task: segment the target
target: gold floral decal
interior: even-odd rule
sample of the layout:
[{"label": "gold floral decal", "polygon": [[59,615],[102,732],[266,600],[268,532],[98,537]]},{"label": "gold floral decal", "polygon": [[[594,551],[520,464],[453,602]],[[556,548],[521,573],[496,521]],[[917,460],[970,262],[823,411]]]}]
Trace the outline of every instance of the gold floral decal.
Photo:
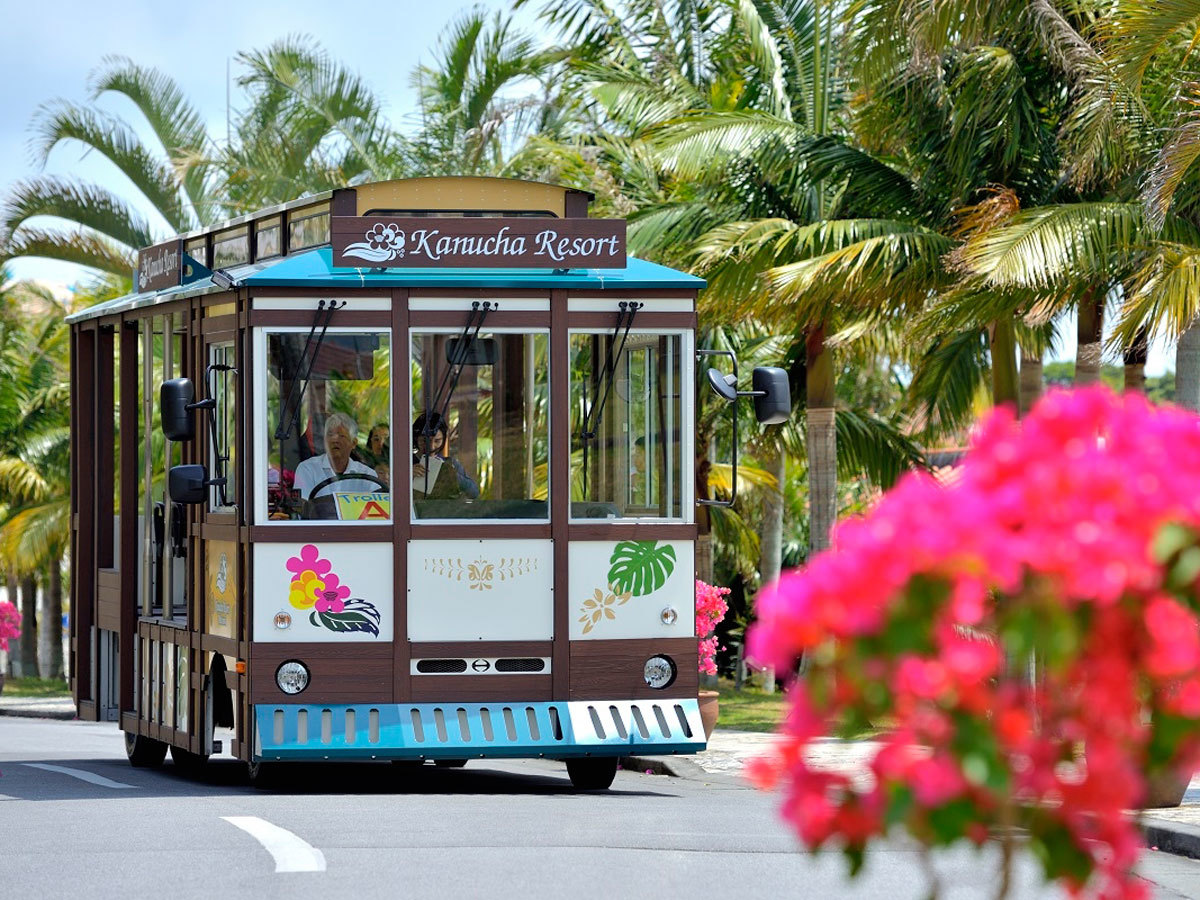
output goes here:
[{"label": "gold floral decal", "polygon": [[631,590],[619,594],[613,585],[609,585],[607,591],[596,588],[593,596],[584,600],[580,612],[582,613],[578,620],[583,626],[582,633],[587,634],[601,622],[606,619],[616,619],[614,607],[624,605],[632,596]]},{"label": "gold floral decal", "polygon": [[467,564],[461,558],[426,558],[425,563],[425,571],[442,576],[453,581],[461,582],[466,579],[471,590],[489,590],[494,587],[493,582],[498,575],[500,582],[508,581],[533,572],[539,568],[539,559],[531,557],[502,557],[494,563],[481,557]]}]

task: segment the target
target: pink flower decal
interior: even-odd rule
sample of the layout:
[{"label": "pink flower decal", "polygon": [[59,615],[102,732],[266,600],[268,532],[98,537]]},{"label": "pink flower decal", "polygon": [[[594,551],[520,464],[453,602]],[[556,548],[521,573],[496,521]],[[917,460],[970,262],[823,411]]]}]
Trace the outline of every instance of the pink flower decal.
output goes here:
[{"label": "pink flower decal", "polygon": [[291,557],[286,564],[288,570],[293,573],[292,581],[299,580],[302,573],[310,570],[318,576],[323,576],[330,572],[332,566],[328,560],[321,560],[319,550],[315,545],[308,544],[302,547],[299,557]]},{"label": "pink flower decal", "polygon": [[324,580],[324,585],[315,602],[315,607],[318,612],[330,612],[339,613],[345,610],[345,601],[350,595],[350,588],[340,584],[337,576],[331,573]]}]

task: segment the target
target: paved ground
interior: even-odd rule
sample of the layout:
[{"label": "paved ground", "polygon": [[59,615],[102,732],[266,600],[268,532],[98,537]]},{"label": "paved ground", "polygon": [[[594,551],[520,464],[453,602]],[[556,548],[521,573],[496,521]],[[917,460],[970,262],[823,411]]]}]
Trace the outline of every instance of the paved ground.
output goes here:
[{"label": "paved ground", "polygon": [[[624,768],[733,785],[745,784],[741,773],[747,761],[768,751],[775,738],[772,734],[734,731],[716,729],[705,752],[685,757],[631,758],[625,761]],[[1147,812],[1144,821],[1150,846],[1183,856],[1200,859],[1200,772],[1192,780],[1181,807]],[[864,765],[877,746],[871,741],[846,742],[835,739],[826,739],[818,743],[811,756],[817,764],[861,778],[869,778]],[[0,695],[0,715],[70,719],[74,718],[74,708],[69,700],[61,698],[16,698]]]}]

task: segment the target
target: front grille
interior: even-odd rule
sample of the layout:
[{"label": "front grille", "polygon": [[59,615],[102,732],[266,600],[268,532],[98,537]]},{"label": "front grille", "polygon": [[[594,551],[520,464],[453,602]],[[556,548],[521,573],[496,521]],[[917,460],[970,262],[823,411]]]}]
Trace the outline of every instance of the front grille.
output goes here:
[{"label": "front grille", "polygon": [[502,658],[495,661],[495,668],[497,672],[510,673],[530,673],[543,672],[546,666],[545,660],[540,658]]},{"label": "front grille", "polygon": [[417,662],[416,667],[418,672],[424,674],[455,674],[465,672],[467,668],[467,662],[463,659],[424,659]]}]

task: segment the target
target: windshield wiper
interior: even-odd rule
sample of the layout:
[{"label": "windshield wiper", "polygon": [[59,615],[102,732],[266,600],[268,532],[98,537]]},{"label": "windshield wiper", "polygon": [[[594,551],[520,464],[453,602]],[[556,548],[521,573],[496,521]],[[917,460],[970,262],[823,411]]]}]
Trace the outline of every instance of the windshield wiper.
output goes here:
[{"label": "windshield wiper", "polygon": [[[346,305],[347,301],[320,300],[311,328],[301,353],[296,372],[288,395],[282,407],[280,420],[274,435],[275,440],[287,440],[292,434],[293,426],[297,424],[301,407],[311,374],[334,312]],[[315,334],[320,326],[320,335]],[[296,400],[293,407],[293,396]]]},{"label": "windshield wiper", "polygon": [[[597,386],[598,402],[586,412],[579,436],[582,445],[584,483],[587,484],[589,444],[596,439],[603,412],[615,377],[617,365],[622,354],[636,314],[645,304],[637,301],[620,301],[616,325],[607,345],[605,363],[601,375],[601,383]],[[613,348],[616,343],[619,334],[621,343],[614,356]],[[599,394],[602,387],[604,394]]]},{"label": "windshield wiper", "polygon": [[[444,373],[431,406],[426,407],[447,422],[446,415],[449,405],[475,341],[488,314],[494,307],[490,301],[474,301],[463,331],[456,345],[448,367]],[[429,430],[427,437],[433,432],[429,427],[430,418],[427,414],[424,431]]]}]

